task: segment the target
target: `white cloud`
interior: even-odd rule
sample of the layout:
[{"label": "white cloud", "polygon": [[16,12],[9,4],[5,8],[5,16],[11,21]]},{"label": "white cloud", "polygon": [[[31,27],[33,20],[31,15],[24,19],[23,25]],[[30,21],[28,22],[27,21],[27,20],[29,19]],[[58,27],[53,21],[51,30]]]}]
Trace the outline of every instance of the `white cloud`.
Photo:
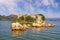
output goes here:
[{"label": "white cloud", "polygon": [[[13,13],[16,14],[18,10],[19,11],[19,9],[16,3],[15,3],[15,0],[0,0],[0,6],[2,6],[0,7],[1,9],[0,10],[2,10],[2,12],[0,11],[1,13],[0,14],[7,14],[8,15],[8,14],[12,14]],[[2,8],[1,7],[2,7]]]},{"label": "white cloud", "polygon": [[[58,8],[58,6],[59,4],[55,2],[55,0],[35,0],[35,2],[34,3],[32,3],[33,0],[0,0],[0,14],[8,14],[9,13],[9,14],[12,14],[13,13],[13,14],[17,14],[20,11],[22,12],[23,10],[21,8],[19,8],[19,5],[17,4],[18,2],[21,3],[21,2],[24,3],[23,8],[24,8],[25,12],[28,12],[28,11],[32,13],[37,12],[37,13],[43,13],[46,17],[60,17],[60,16],[56,16],[56,15],[60,15],[60,13],[58,14],[56,13],[54,14],[50,8],[50,6],[54,7],[54,8]],[[47,6],[47,9],[45,9],[46,11],[43,10],[43,9],[40,9],[38,7],[41,7],[41,6]],[[35,7],[32,4],[34,4],[35,5]],[[22,4],[21,5],[22,5]],[[37,10],[37,11],[36,10]],[[54,16],[55,15],[55,16]]]},{"label": "white cloud", "polygon": [[50,6],[51,5],[53,7],[58,7],[58,3],[55,2],[55,0],[42,0],[41,4],[45,6]]},{"label": "white cloud", "polygon": [[11,5],[15,5],[14,0],[0,0],[0,4]]},{"label": "white cloud", "polygon": [[50,4],[49,0],[43,0],[42,3],[42,4],[46,6],[50,5]]}]

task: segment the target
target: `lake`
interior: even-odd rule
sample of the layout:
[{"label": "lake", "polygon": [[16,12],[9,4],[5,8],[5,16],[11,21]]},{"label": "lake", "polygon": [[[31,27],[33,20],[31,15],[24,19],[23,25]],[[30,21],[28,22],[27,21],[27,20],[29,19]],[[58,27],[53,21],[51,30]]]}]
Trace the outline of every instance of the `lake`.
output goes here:
[{"label": "lake", "polygon": [[11,22],[9,21],[0,21],[0,40],[60,40],[60,21],[50,21],[50,23],[55,24],[56,24],[56,27],[50,28],[43,28],[45,27],[41,28],[31,28],[26,31],[12,31],[11,28]]}]

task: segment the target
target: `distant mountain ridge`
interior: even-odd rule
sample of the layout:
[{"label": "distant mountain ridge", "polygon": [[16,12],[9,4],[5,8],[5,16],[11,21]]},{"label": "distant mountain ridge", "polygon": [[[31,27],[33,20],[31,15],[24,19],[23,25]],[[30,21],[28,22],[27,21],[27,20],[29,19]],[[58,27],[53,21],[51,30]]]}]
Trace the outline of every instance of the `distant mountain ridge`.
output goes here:
[{"label": "distant mountain ridge", "polygon": [[11,15],[7,16],[3,15],[4,16],[0,15],[0,20],[10,20],[17,19],[17,15]]}]

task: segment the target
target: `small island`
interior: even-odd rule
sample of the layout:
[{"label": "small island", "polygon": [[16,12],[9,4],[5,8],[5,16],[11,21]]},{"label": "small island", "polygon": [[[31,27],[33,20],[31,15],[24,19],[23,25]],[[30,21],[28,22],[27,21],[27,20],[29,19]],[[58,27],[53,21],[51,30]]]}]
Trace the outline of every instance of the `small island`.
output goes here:
[{"label": "small island", "polygon": [[12,22],[12,30],[26,30],[32,27],[40,28],[41,27],[54,27],[56,25],[54,24],[50,24],[48,20],[45,20],[45,16],[42,14],[23,14],[25,15],[21,14],[19,14],[18,13],[17,18],[16,20],[11,20]]}]

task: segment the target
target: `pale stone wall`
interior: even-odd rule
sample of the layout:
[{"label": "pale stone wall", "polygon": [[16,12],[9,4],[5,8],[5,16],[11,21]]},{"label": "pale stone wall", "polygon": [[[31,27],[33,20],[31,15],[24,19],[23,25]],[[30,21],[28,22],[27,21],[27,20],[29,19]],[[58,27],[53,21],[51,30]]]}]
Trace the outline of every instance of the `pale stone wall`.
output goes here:
[{"label": "pale stone wall", "polygon": [[42,20],[42,16],[37,16],[37,20]]},{"label": "pale stone wall", "polygon": [[18,18],[20,18],[22,15],[23,14],[18,14]]},{"label": "pale stone wall", "polygon": [[31,17],[35,19],[36,17],[36,15],[35,14],[31,14]]}]

